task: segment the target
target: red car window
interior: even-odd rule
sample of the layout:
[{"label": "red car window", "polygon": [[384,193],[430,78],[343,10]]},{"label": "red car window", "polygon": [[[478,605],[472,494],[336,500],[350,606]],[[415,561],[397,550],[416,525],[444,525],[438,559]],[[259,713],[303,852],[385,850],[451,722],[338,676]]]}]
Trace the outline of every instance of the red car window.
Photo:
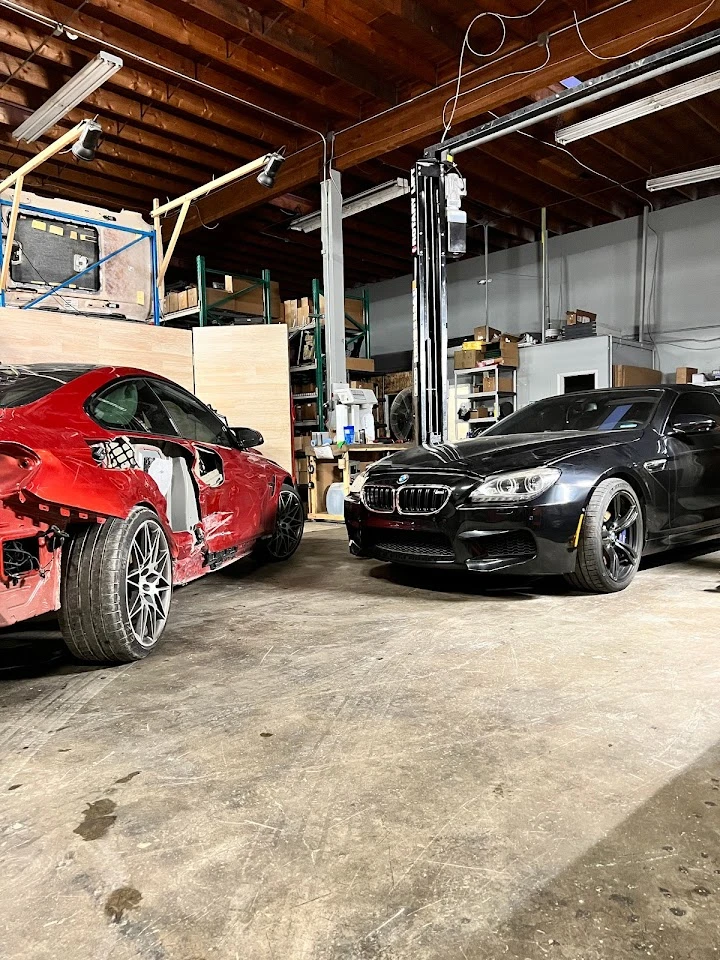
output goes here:
[{"label": "red car window", "polygon": [[90,401],[87,408],[89,415],[109,431],[156,434],[168,436],[179,436],[171,420],[154,392],[144,380],[139,378],[130,378],[116,381],[99,391]]},{"label": "red car window", "polygon": [[161,400],[168,414],[182,437],[195,441],[226,446],[232,446],[225,423],[198,400],[172,384],[154,380],[151,381],[153,389]]}]

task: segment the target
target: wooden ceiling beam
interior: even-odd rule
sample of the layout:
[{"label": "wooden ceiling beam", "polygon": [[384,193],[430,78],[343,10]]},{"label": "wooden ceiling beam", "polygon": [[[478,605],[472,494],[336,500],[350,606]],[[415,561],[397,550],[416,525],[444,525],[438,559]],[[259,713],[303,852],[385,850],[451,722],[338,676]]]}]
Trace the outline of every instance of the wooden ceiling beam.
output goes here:
[{"label": "wooden ceiling beam", "polygon": [[[468,120],[513,100],[529,95],[538,88],[597,67],[597,60],[585,50],[574,30],[566,30],[551,39],[551,62],[531,75],[509,77],[513,72],[538,66],[539,47],[518,50],[500,62],[489,62],[476,76],[477,83],[497,80],[460,99],[456,115],[457,122]],[[437,136],[443,105],[449,95],[447,85],[417,96],[414,100],[338,133],[335,142],[335,162],[338,169],[344,170],[422,138]],[[665,0],[660,9],[655,0],[634,0],[634,2],[585,24],[584,35],[587,43],[605,56],[617,55],[675,30],[681,32],[695,16],[694,30],[718,20],[720,12],[693,0]],[[226,188],[201,202],[201,213],[206,222],[249,208],[266,199],[252,184]],[[321,171],[321,154],[318,148],[309,149],[287,160],[276,181],[274,192],[282,193],[319,178]],[[185,224],[186,232],[197,228],[197,217],[190,215]],[[282,0],[285,5],[296,4],[298,9],[306,4],[306,0]],[[307,0],[309,7],[318,0]]]},{"label": "wooden ceiling beam", "polygon": [[399,43],[385,34],[359,15],[361,8],[352,0],[277,0],[283,7],[302,14],[325,27],[330,27],[340,37],[363,49],[371,62],[382,61],[401,75],[410,75],[417,80],[433,86],[436,82],[436,70],[432,63],[417,55],[410,45]]},{"label": "wooden ceiling beam", "polygon": [[[150,210],[154,193],[151,188],[146,188],[139,184],[133,184],[126,181],[118,181],[105,175],[100,171],[94,174],[71,163],[56,158],[45,162],[39,170],[44,182],[57,185],[55,195],[64,198],[64,186],[70,185],[80,190],[84,189],[83,199],[103,205],[106,197],[116,202],[121,199],[125,206],[131,209]],[[10,172],[16,169],[18,157],[25,156],[18,151],[0,148],[0,165]]]},{"label": "wooden ceiling beam", "polygon": [[[83,10],[78,13],[73,7],[58,0],[23,0],[26,7],[60,24],[70,21],[76,30],[82,30],[96,39],[98,43],[119,47],[148,61],[195,79],[271,112],[274,118],[238,103],[231,108],[249,119],[259,129],[264,126],[269,134],[276,124],[284,132],[280,137],[271,136],[276,144],[287,143],[297,137],[297,128],[288,127],[285,121],[294,121],[313,127],[317,126],[318,118],[317,108],[308,109],[293,98],[272,91],[262,84],[238,77],[226,69],[224,64],[208,63],[208,57],[194,56],[174,49],[162,34],[153,38],[146,29],[139,36],[128,24],[127,29],[117,25],[114,17],[102,19]],[[172,88],[182,81],[165,73],[166,81]],[[121,53],[128,68],[132,68],[131,58]],[[23,28],[29,22],[21,17]],[[188,82],[187,89],[193,89],[192,84]]]},{"label": "wooden ceiling beam", "polygon": [[[237,160],[253,158],[264,153],[263,148],[246,141],[241,137],[178,116],[151,103],[142,102],[115,92],[108,85],[99,89],[86,99],[84,108],[79,108],[84,117],[94,112],[100,116],[118,123],[131,122],[162,133],[170,140],[183,139],[192,144],[202,144],[208,151],[215,150]],[[12,82],[14,87],[22,84],[41,92],[41,96],[34,98],[36,102],[26,104],[34,109],[40,106],[44,99],[62,85],[62,78],[56,78],[34,60],[27,64]],[[22,61],[0,50],[0,73],[10,74]]]},{"label": "wooden ceiling beam", "polygon": [[276,58],[264,56],[260,52],[247,50],[244,46],[212,32],[182,16],[182,8],[177,5],[173,14],[145,0],[93,0],[93,7],[107,16],[127,23],[130,30],[140,30],[155,36],[158,44],[169,42],[221,65],[224,71],[239,73],[275,88],[283,94],[317,103],[339,115],[354,118],[359,116],[356,105],[345,102],[330,88],[307,78],[307,74],[282,63]]},{"label": "wooden ceiling beam", "polygon": [[[175,83],[170,84],[148,73],[135,69],[132,63],[128,63],[111,79],[112,88],[119,88],[133,98],[149,101],[187,115],[191,119],[204,120],[237,133],[240,138],[239,148],[248,150],[248,158],[256,154],[262,144],[284,143],[289,133],[288,128],[260,115],[249,116],[226,102],[218,102]],[[80,60],[77,47],[81,42],[73,46],[30,27],[5,23],[2,32],[2,45],[21,56],[22,61],[36,49],[32,62],[36,64],[47,64],[49,69],[57,68],[57,75],[65,79],[77,71]],[[84,51],[89,61],[95,53],[90,44],[85,44]],[[26,68],[19,69],[18,79],[24,80],[30,65]]]},{"label": "wooden ceiling beam", "polygon": [[[113,135],[106,130],[98,154],[102,159],[107,157],[126,165],[128,170],[143,174],[147,171],[152,174],[157,173],[161,157],[144,150],[137,149]],[[162,158],[162,173],[167,178],[172,177],[175,182],[196,185],[208,179],[212,172],[200,167],[178,162],[166,153]],[[16,106],[0,99],[0,128],[4,125],[9,129],[0,129],[0,142],[13,147],[18,143],[12,136],[11,130],[30,115],[30,108]],[[39,141],[47,144],[74,125],[71,121],[65,120],[42,136]],[[0,96],[14,93],[9,87],[5,87]],[[18,100],[25,100],[19,92]]]},{"label": "wooden ceiling beam", "polygon": [[[237,161],[213,151],[208,151],[158,133],[154,130],[140,127],[128,122],[118,122],[114,117],[103,117],[104,138],[100,151],[104,153],[111,143],[116,146],[113,154],[123,160],[128,149],[128,156],[139,154],[146,156],[147,164],[154,170],[161,169],[172,177],[174,158],[191,163],[197,168],[199,176],[198,183],[204,182],[217,173],[227,172],[237,166]],[[13,130],[19,121],[10,120],[10,115],[22,110],[22,120],[32,112],[32,101],[24,90],[17,90],[9,85],[3,89],[0,104],[0,122],[8,123]],[[57,137],[66,129],[87,117],[87,112],[80,107],[68,113],[61,123],[47,131],[50,137]]]},{"label": "wooden ceiling beam", "polygon": [[386,81],[374,71],[329,47],[325,47],[309,31],[303,30],[290,19],[269,17],[238,0],[186,0],[185,5],[211,17],[234,29],[238,35],[235,39],[240,39],[240,35],[251,37],[271,49],[275,49],[300,61],[355,89],[371,96],[384,105],[397,103],[397,93],[395,84]]}]

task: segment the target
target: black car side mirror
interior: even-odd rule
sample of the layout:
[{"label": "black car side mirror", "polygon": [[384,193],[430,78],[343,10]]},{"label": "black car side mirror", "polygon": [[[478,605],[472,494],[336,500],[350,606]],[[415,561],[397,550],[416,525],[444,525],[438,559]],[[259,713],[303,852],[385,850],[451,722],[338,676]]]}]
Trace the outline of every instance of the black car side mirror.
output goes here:
[{"label": "black car side mirror", "polygon": [[717,427],[717,423],[713,418],[690,414],[683,414],[678,416],[671,421],[669,431],[670,435],[683,436],[707,433],[713,430]]},{"label": "black car side mirror", "polygon": [[231,432],[240,448],[244,450],[261,446],[265,442],[261,433],[251,428],[238,427],[236,428],[231,428]]}]

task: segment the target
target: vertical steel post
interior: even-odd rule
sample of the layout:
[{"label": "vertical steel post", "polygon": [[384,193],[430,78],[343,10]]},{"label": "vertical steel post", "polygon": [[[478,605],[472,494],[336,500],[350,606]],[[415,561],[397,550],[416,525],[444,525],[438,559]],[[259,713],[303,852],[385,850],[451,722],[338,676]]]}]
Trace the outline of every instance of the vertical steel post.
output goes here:
[{"label": "vertical steel post", "polygon": [[541,297],[541,342],[546,343],[546,332],[549,320],[549,285],[548,262],[548,242],[547,219],[547,211],[544,206],[541,211],[541,262],[542,274]]},{"label": "vertical steel post", "polygon": [[204,327],[207,323],[207,304],[205,258],[201,254],[196,257],[197,280],[198,286],[198,310],[199,326]]},{"label": "vertical steel post", "polygon": [[264,268],[261,273],[262,283],[263,317],[264,323],[268,324],[272,322],[272,315],[270,271]]},{"label": "vertical steel post", "polygon": [[323,328],[320,313],[320,281],[313,278],[312,285],[312,311],[314,327],[315,361],[316,366],[315,375],[315,385],[318,416],[318,430],[325,431],[325,381],[324,374],[325,370],[322,337]]},{"label": "vertical steel post", "polygon": [[[485,323],[486,329],[489,325],[489,223],[483,224],[484,240],[484,260],[485,282]],[[486,333],[487,336],[487,328]]]},{"label": "vertical steel post", "polygon": [[328,400],[331,404],[333,384],[343,384],[347,382],[345,343],[345,316],[344,303],[345,295],[342,217],[341,173],[329,169],[328,175],[321,185],[321,224],[323,267],[323,285],[325,304],[325,335],[326,379]]},{"label": "vertical steel post", "polygon": [[640,296],[638,326],[638,339],[640,343],[644,343],[644,332],[647,326],[647,271],[648,249],[649,217],[649,206],[643,207],[642,224],[641,247],[640,282]]},{"label": "vertical steel post", "polygon": [[428,445],[444,442],[448,437],[447,405],[447,231],[443,164],[436,160],[421,160],[416,163],[412,174],[411,199],[412,248],[414,263],[412,298],[413,306],[413,367],[416,441],[421,444]]}]

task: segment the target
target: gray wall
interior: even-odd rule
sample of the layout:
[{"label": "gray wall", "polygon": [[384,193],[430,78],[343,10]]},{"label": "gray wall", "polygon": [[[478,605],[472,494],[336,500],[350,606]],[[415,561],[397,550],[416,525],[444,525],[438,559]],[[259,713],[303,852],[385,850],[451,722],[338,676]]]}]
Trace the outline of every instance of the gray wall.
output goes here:
[{"label": "gray wall", "polygon": [[[668,375],[680,364],[706,370],[720,367],[720,196],[651,213],[648,267],[649,333],[657,347],[656,365]],[[551,318],[561,318],[568,309],[583,308],[598,313],[598,331],[630,336],[636,332],[639,307],[640,252],[640,221],[633,219],[550,239]],[[531,244],[490,255],[490,324],[510,333],[540,330],[540,299],[539,244]],[[370,286],[373,355],[412,349],[410,276]],[[465,336],[484,321],[484,288],[476,283],[484,274],[483,259],[473,259],[450,265],[448,273],[449,337]]]}]

